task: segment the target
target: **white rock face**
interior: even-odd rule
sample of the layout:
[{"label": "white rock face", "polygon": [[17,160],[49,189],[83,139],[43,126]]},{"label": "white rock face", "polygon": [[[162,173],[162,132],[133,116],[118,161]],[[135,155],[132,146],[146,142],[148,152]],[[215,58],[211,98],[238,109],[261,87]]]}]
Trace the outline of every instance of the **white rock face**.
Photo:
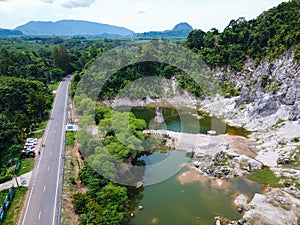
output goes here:
[{"label": "white rock face", "polygon": [[256,224],[289,225],[298,225],[297,221],[300,216],[300,209],[299,211],[300,204],[300,200],[292,195],[288,193],[288,190],[277,189],[273,189],[265,195],[256,194],[250,203],[245,206],[245,213],[243,219],[247,219],[245,220],[249,221],[245,224]]},{"label": "white rock face", "polygon": [[[244,71],[240,72],[233,72],[230,67],[224,68],[217,68],[215,71],[215,77],[230,82],[232,86],[241,89],[241,96],[227,99],[219,96],[213,99],[208,99],[202,102],[202,109],[210,113],[223,118],[231,125],[241,126],[253,132],[248,139],[255,142],[258,153],[255,159],[265,165],[271,167],[277,176],[282,176],[295,182],[300,182],[300,170],[297,168],[283,168],[277,165],[277,160],[282,154],[295,161],[297,159],[296,155],[300,152],[297,141],[292,141],[295,137],[300,137],[300,64],[294,58],[294,54],[293,49],[291,49],[272,61],[267,60],[256,66],[254,62],[250,60],[246,62]],[[256,194],[250,203],[245,206],[245,211],[244,218],[249,221],[244,224],[298,225],[297,221],[300,216],[300,191],[292,191],[285,188],[283,189],[272,189],[272,191],[264,195],[260,194]],[[261,166],[256,164],[252,166]]]},{"label": "white rock face", "polygon": [[[242,90],[240,96],[229,99],[217,98],[203,103],[205,109],[218,115],[230,120],[234,124],[241,125],[250,130],[264,130],[269,128],[280,118],[285,119],[296,120],[300,118],[300,64],[294,58],[294,54],[293,49],[288,50],[276,59],[272,61],[267,60],[261,63],[255,68],[255,62],[249,60],[246,62],[244,71],[240,72],[231,71],[230,67],[224,68],[219,68],[215,69],[215,77],[223,80],[227,80],[233,86]],[[266,86],[263,84],[262,79],[266,79]]]},{"label": "white rock face", "polygon": [[[299,143],[292,143],[291,140],[296,137],[300,137],[300,123],[296,120],[300,119],[300,65],[294,58],[294,53],[292,48],[271,62],[267,60],[256,66],[254,62],[250,60],[246,62],[244,71],[240,72],[234,72],[229,67],[225,68],[217,68],[215,72],[215,77],[229,81],[234,87],[240,87],[242,91],[240,96],[227,99],[219,96],[202,102],[202,109],[223,118],[231,125],[242,126],[248,130],[253,132],[249,139],[256,142],[259,152],[256,159],[266,165],[272,167],[277,166],[277,160],[279,155],[287,152],[293,154]],[[267,81],[267,86],[263,88],[262,81],[262,77],[266,77]],[[278,120],[282,123],[277,124]]]}]

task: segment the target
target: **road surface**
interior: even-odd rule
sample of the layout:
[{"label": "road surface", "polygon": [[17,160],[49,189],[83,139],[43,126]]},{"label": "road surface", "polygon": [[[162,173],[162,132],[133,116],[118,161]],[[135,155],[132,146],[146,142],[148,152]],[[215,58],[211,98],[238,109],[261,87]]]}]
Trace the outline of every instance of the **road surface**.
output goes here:
[{"label": "road surface", "polygon": [[62,190],[62,179],[63,175],[64,153],[65,140],[66,112],[68,92],[68,87],[70,82],[69,78],[65,78],[65,80],[61,82],[58,88],[54,102],[52,112],[46,128],[42,142],[46,147],[41,146],[41,154],[36,156],[38,159],[34,170],[33,171],[29,187],[29,194],[26,205],[24,209],[20,224],[23,225],[58,225],[60,222],[60,214]]}]

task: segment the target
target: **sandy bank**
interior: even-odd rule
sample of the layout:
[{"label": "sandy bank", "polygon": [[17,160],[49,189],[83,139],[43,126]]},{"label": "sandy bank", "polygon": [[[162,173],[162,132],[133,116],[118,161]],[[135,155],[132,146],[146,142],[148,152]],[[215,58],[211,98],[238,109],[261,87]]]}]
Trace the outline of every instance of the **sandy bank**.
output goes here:
[{"label": "sandy bank", "polygon": [[145,130],[144,133],[145,135],[149,135],[166,140],[166,145],[171,148],[179,150],[183,150],[189,152],[193,150],[196,152],[200,152],[205,155],[213,155],[222,150],[230,150],[237,154],[241,155],[245,155],[251,158],[255,158],[257,153],[255,143],[243,137],[224,134],[214,136],[202,134],[194,134],[177,132],[165,130]]}]

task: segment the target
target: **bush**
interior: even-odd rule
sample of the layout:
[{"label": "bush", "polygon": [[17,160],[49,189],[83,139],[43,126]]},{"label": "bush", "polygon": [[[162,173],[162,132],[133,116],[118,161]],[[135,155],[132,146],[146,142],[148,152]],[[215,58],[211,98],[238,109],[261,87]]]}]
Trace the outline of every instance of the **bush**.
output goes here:
[{"label": "bush", "polygon": [[275,124],[274,123],[273,127],[279,127],[285,124],[284,123],[285,120],[281,118],[279,118]]},{"label": "bush", "polygon": [[299,142],[300,141],[300,137],[295,137],[291,139],[291,142]]},{"label": "bush", "polygon": [[267,86],[268,82],[268,76],[264,74],[262,74],[260,75],[261,87],[264,88]]},{"label": "bush", "polygon": [[69,180],[71,183],[71,184],[75,185],[76,183],[76,179],[74,177],[70,177]]},{"label": "bush", "polygon": [[79,193],[75,194],[74,194],[72,199],[72,203],[74,208],[74,211],[78,214],[83,214],[87,212],[86,207],[86,206],[88,202],[85,194]]},{"label": "bush", "polygon": [[6,175],[2,177],[0,177],[0,184],[8,181],[12,179],[14,177],[11,175]]}]

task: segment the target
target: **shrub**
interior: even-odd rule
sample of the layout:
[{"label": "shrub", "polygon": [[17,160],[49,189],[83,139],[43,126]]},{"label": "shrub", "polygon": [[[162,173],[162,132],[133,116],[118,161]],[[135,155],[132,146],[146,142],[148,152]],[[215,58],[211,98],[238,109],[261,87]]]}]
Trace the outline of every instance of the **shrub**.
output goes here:
[{"label": "shrub", "polygon": [[300,137],[295,137],[291,139],[291,142],[299,142],[300,141]]},{"label": "shrub", "polygon": [[76,183],[76,179],[74,177],[70,177],[69,180],[71,183],[71,184],[75,185]]},{"label": "shrub", "polygon": [[0,177],[0,184],[8,181],[12,179],[14,177],[11,175],[6,175],[2,177]]}]

